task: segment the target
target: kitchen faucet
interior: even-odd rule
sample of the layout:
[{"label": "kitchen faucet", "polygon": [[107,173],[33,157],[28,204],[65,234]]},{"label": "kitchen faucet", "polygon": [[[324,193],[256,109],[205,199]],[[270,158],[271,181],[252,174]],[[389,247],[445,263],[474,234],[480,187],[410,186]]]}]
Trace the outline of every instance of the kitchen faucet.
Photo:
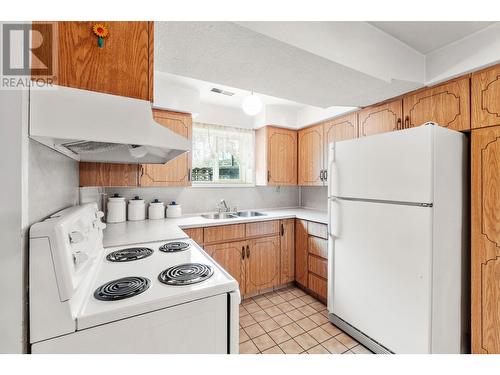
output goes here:
[{"label": "kitchen faucet", "polygon": [[230,209],[224,199],[221,199],[221,200],[218,205],[218,212],[222,212],[223,210],[221,208],[222,204],[224,207],[224,212],[229,212],[230,210]]}]

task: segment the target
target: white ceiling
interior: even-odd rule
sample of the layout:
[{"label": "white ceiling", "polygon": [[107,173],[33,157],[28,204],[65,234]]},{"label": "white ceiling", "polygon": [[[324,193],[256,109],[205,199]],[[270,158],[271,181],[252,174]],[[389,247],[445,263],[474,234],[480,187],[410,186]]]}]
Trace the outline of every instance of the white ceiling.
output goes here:
[{"label": "white ceiling", "polygon": [[[171,74],[160,73],[170,82],[187,87],[189,87],[199,92],[200,97],[200,102],[208,104],[241,108],[242,104],[244,98],[252,93],[248,90],[244,90],[224,85],[190,78]],[[258,95],[264,105],[275,105],[288,106],[299,110],[305,106],[299,103],[284,99],[266,95],[255,93],[255,95]],[[212,88],[217,88],[234,93],[234,95],[230,96],[217,93],[211,91]]]},{"label": "white ceiling", "polygon": [[459,40],[476,32],[485,28],[494,23],[494,22],[453,21],[446,22],[438,21],[422,21],[418,22],[408,21],[378,21],[369,23],[396,38],[422,54],[427,54],[444,46]]},{"label": "white ceiling", "polygon": [[500,23],[495,22],[278,22],[155,22],[155,71],[176,75],[229,87],[242,91],[229,100],[209,93],[204,99],[216,102],[227,100],[225,105],[235,105],[245,93],[251,90],[269,97],[281,98],[285,101],[323,108],[338,106],[362,107],[468,72],[500,61]]}]

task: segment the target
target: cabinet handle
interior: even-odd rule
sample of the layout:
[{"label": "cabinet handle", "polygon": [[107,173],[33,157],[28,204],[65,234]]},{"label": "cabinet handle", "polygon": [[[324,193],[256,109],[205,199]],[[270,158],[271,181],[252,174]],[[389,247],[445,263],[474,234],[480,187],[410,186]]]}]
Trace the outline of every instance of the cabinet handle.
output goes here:
[{"label": "cabinet handle", "polygon": [[398,118],[397,121],[396,126],[396,130],[401,130],[402,128],[402,122],[401,118]]},{"label": "cabinet handle", "polygon": [[267,182],[271,181],[270,180],[270,172],[268,169],[267,174]]},{"label": "cabinet handle", "polygon": [[250,250],[248,244],[246,247],[246,257],[249,258],[250,256]]},{"label": "cabinet handle", "polygon": [[410,128],[410,119],[408,115],[405,117],[404,128],[406,129]]},{"label": "cabinet handle", "polygon": [[323,175],[324,181],[327,181],[328,177],[328,172],[325,168]]},{"label": "cabinet handle", "polygon": [[190,183],[191,179],[191,168],[188,168],[188,180]]},{"label": "cabinet handle", "polygon": [[282,237],[284,234],[284,227],[283,223],[281,223],[281,226],[280,231]]},{"label": "cabinet handle", "polygon": [[242,246],[242,258],[244,261],[245,257],[245,246]]},{"label": "cabinet handle", "polygon": [[322,170],[320,170],[320,180],[323,181],[324,181],[323,175],[324,171]]}]

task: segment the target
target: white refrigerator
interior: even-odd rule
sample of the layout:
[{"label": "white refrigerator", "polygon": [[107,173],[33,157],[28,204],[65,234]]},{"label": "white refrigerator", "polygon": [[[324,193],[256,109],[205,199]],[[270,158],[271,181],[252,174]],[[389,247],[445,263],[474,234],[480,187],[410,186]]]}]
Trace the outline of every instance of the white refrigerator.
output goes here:
[{"label": "white refrigerator", "polygon": [[467,257],[465,249],[467,232],[466,177],[467,142],[463,134],[428,123],[420,127],[329,144],[328,183],[329,232],[328,307],[330,320],[373,351],[379,353],[459,353],[466,350],[466,333],[468,324]]}]

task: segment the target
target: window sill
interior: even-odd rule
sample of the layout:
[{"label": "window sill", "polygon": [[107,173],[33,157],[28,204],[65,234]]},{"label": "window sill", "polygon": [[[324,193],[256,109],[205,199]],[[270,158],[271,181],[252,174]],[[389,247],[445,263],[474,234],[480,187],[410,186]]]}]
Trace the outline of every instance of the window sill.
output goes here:
[{"label": "window sill", "polygon": [[243,188],[256,187],[256,185],[252,183],[253,184],[235,183],[192,183],[191,187],[196,188]]}]

